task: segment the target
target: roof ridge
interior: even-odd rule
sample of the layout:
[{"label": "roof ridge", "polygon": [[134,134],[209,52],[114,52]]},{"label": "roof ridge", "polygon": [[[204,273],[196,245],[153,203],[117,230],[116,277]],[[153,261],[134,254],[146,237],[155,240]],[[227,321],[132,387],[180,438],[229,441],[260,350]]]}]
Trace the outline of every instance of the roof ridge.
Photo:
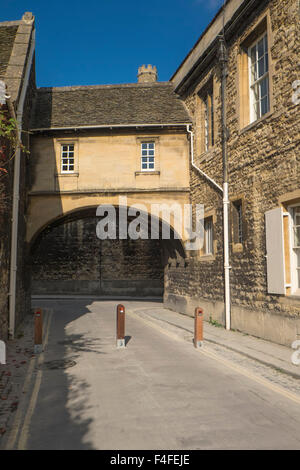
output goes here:
[{"label": "roof ridge", "polygon": [[57,87],[38,87],[37,90],[39,92],[65,92],[69,91],[88,90],[98,89],[131,88],[144,88],[142,87],[148,88],[160,86],[169,86],[173,88],[174,86],[170,81],[164,81],[166,82],[143,83],[137,83],[119,84],[97,85],[77,85]]}]

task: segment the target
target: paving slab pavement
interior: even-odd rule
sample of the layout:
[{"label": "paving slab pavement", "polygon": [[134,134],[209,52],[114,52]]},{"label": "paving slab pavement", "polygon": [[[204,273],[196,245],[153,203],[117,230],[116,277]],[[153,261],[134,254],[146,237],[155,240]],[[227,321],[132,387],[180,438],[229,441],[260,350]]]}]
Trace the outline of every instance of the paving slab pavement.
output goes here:
[{"label": "paving slab pavement", "polygon": [[15,339],[5,342],[6,346],[6,364],[0,364],[0,446],[1,444],[1,436],[5,435],[18,408],[23,394],[23,386],[27,375],[29,363],[34,356],[33,339],[33,315],[27,315],[16,333]]},{"label": "paving slab pavement", "polygon": [[[220,325],[214,325],[204,320],[204,342],[215,343],[235,352],[242,354],[261,363],[274,368],[292,376],[297,379],[300,379],[300,365],[293,365],[291,358],[294,350],[285,346],[277,344],[236,331],[228,331]],[[158,324],[162,327],[171,330],[187,341],[192,341],[194,328],[194,318],[163,308],[162,304],[148,302],[146,307],[143,303],[137,303],[131,307],[130,301],[128,304],[129,308],[133,313]]]}]

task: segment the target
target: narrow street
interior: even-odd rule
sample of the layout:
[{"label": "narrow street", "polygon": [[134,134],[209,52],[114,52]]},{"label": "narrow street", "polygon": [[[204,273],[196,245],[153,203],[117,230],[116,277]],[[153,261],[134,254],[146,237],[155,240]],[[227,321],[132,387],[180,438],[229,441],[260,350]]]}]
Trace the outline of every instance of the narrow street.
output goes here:
[{"label": "narrow street", "polygon": [[[300,450],[300,132],[300,84],[299,65],[300,0],[206,0],[150,2],[88,2],[36,2],[2,2],[0,26],[0,450],[107,450],[132,454],[136,451],[174,451],[231,450]],[[182,463],[162,460],[161,465]],[[127,464],[114,459],[110,464]]]},{"label": "narrow street", "polygon": [[33,358],[29,367],[24,398],[15,416],[12,428],[6,437],[6,447],[10,449],[121,449],[300,449],[300,403],[287,393],[286,396],[252,379],[233,367],[227,367],[218,356],[209,355],[209,345],[204,344],[203,350],[196,350],[190,342],[174,338],[170,332],[159,330],[130,311],[149,307],[155,309],[159,304],[143,302],[123,302],[126,308],[126,349],[115,349],[115,301],[61,300],[34,301],[44,309],[44,352]]}]

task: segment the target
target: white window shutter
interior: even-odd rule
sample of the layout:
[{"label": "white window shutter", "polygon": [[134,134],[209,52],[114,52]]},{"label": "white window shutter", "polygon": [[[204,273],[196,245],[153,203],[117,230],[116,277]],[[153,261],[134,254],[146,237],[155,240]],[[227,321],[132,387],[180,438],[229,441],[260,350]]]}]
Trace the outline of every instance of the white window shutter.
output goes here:
[{"label": "white window shutter", "polygon": [[281,207],[265,212],[266,235],[267,267],[267,281],[268,293],[273,294],[285,294],[285,270],[284,247],[283,222],[283,211]]}]

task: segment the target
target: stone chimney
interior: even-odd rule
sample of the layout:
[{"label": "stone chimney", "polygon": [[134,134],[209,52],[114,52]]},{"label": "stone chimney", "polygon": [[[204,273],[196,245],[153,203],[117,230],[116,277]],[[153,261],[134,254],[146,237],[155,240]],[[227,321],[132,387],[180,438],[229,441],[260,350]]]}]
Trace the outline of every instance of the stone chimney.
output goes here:
[{"label": "stone chimney", "polygon": [[156,67],[149,64],[148,66],[142,65],[138,70],[138,83],[153,83],[157,81],[157,71]]}]

